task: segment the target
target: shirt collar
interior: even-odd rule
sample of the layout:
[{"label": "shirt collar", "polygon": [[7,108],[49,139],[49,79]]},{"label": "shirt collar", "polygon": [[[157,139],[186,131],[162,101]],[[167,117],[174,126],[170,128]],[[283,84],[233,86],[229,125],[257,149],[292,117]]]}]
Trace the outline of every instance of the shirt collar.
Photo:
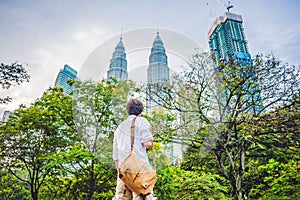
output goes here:
[{"label": "shirt collar", "polygon": [[135,118],[139,118],[138,117],[137,115],[129,115],[127,119],[133,120],[131,119]]}]

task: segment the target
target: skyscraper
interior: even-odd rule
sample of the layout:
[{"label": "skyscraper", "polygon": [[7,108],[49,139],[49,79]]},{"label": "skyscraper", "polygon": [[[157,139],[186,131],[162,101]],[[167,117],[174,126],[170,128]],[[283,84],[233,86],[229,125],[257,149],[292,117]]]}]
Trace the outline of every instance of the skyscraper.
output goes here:
[{"label": "skyscraper", "polygon": [[126,55],[124,45],[122,41],[122,37],[121,37],[119,42],[115,48],[115,50],[110,61],[109,69],[107,72],[107,78],[112,77],[116,78],[118,80],[123,80],[128,78],[127,65]]},{"label": "skyscraper", "polygon": [[250,56],[244,32],[242,16],[228,12],[227,12],[222,16],[218,17],[213,23],[208,33],[209,45],[211,52],[216,63],[218,63],[221,61],[229,61],[232,57],[237,63],[239,65],[251,64],[251,56]]},{"label": "skyscraper", "polygon": [[[149,65],[147,71],[147,82],[148,86],[158,86],[165,83],[169,83],[169,70],[166,52],[165,49],[163,42],[160,37],[159,32],[157,32],[157,34],[153,43],[153,45],[151,49],[151,53],[149,59]],[[160,95],[153,95],[149,94],[148,97],[147,105],[147,109],[150,113],[153,109],[158,105],[154,102],[160,100],[156,97]]]},{"label": "skyscraper", "polygon": [[2,118],[2,122],[7,122],[9,118],[9,116],[13,113],[9,111],[5,111]]},{"label": "skyscraper", "polygon": [[259,111],[259,103],[261,99],[261,96],[259,92],[259,87],[253,83],[249,85],[251,81],[250,80],[255,78],[255,74],[253,72],[252,61],[251,56],[248,49],[247,42],[244,31],[243,24],[242,16],[228,12],[224,12],[226,13],[222,16],[217,18],[212,25],[208,33],[209,46],[214,60],[217,65],[221,62],[229,62],[229,60],[233,60],[239,67],[241,78],[249,79],[242,85],[245,94],[242,98],[244,102],[242,107],[250,111]]},{"label": "skyscraper", "polygon": [[73,69],[73,68],[66,64],[65,65],[63,69],[60,69],[60,71],[57,76],[55,83],[55,86],[62,87],[64,91],[65,94],[69,94],[73,89],[73,86],[71,86],[66,82],[71,79],[76,79],[77,77],[77,71]]}]

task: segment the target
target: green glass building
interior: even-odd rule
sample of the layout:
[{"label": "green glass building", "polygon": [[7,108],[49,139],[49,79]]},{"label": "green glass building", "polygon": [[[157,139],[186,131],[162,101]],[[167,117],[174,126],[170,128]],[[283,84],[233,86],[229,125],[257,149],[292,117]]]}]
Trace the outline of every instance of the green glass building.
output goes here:
[{"label": "green glass building", "polygon": [[[226,12],[223,16],[218,17],[213,23],[208,33],[209,47],[213,58],[216,65],[218,65],[222,62],[229,63],[227,62],[233,61],[239,66],[241,78],[249,79],[243,84],[244,93],[243,98],[244,102],[242,106],[243,109],[248,110],[248,112],[257,112],[260,110],[261,100],[259,85],[254,83],[255,76],[253,69],[251,56],[249,52],[244,30],[243,25],[243,20],[241,15]],[[227,75],[225,71],[225,76]]]},{"label": "green glass building", "polygon": [[73,69],[73,68],[66,64],[63,69],[60,69],[60,71],[57,76],[55,83],[55,86],[62,87],[64,91],[65,94],[70,94],[70,93],[74,88],[74,86],[71,86],[66,82],[70,79],[76,79],[77,77],[77,71]]},{"label": "green glass building", "polygon": [[229,61],[230,58],[232,58],[240,65],[251,64],[251,56],[248,49],[247,42],[244,31],[243,24],[242,16],[228,12],[227,12],[222,16],[218,17],[213,23],[208,33],[209,47],[214,59],[217,64],[223,61],[224,62]]}]

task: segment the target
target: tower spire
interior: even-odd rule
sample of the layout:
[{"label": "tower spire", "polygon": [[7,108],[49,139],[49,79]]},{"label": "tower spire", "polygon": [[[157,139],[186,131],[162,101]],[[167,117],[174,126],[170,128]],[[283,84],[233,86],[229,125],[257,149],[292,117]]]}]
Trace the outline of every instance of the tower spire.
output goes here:
[{"label": "tower spire", "polygon": [[122,30],[121,28],[120,40],[116,46],[111,59],[110,60],[109,70],[107,72],[107,77],[113,77],[117,79],[118,80],[123,80],[128,78],[127,63],[126,54],[124,45],[122,41]]},{"label": "tower spire", "polygon": [[157,35],[159,35],[159,23],[157,21]]},{"label": "tower spire", "polygon": [[122,41],[123,28],[121,28],[120,39]]}]

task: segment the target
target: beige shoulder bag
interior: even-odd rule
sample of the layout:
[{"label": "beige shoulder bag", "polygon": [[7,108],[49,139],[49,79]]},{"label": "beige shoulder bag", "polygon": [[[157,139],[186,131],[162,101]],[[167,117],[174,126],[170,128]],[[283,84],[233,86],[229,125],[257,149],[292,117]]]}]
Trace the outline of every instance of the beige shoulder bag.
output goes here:
[{"label": "beige shoulder bag", "polygon": [[145,162],[142,161],[134,151],[134,134],[136,117],[135,117],[132,122],[131,129],[131,149],[130,153],[125,159],[121,165],[119,169],[119,177],[130,190],[141,196],[145,196],[151,193],[152,192],[157,179],[156,172],[156,166],[155,153],[153,145],[152,144],[153,158],[154,170],[150,169]]}]

